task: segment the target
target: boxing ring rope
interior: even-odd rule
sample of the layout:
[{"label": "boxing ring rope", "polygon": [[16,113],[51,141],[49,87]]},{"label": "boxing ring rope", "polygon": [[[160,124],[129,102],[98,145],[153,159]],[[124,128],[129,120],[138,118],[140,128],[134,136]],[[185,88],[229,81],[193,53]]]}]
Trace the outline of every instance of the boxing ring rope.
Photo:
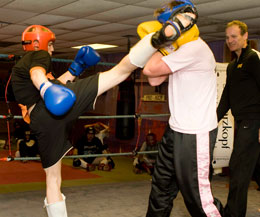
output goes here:
[{"label": "boxing ring rope", "polygon": [[[77,119],[109,119],[126,118],[140,118],[157,117],[166,117],[170,115],[168,114],[137,114],[133,115],[118,115],[102,116],[81,116]],[[23,119],[23,117],[18,115],[15,115],[11,117],[8,115],[0,115],[0,119]]]},{"label": "boxing ring rope", "polygon": [[[70,59],[66,59],[52,58],[52,61],[55,62],[62,62],[67,63],[71,63],[75,60]],[[118,63],[103,62],[98,62],[97,65],[113,66],[114,66]],[[12,59],[10,58],[14,57],[14,55],[2,54],[0,54],[0,58],[5,58]]]},{"label": "boxing ring rope", "polygon": [[[97,154],[79,155],[67,155],[62,158],[70,159],[81,158],[94,157],[98,157],[119,156],[136,156],[138,154],[155,154],[159,152],[157,151],[144,151],[140,152],[131,152],[119,153],[115,153]],[[12,161],[29,160],[40,160],[40,157],[17,157],[7,156],[9,157],[1,158],[0,161]]]}]

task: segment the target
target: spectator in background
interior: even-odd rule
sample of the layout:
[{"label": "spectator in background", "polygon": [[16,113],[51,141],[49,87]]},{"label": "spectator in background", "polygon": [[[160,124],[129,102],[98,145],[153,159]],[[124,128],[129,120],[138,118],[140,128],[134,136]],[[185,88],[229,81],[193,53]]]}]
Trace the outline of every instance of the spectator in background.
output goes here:
[{"label": "spectator in background", "polygon": [[[142,171],[146,171],[149,175],[152,175],[153,174],[154,166],[157,155],[157,153],[152,153],[150,154],[138,154],[134,159],[133,165],[134,167],[133,169],[134,173],[138,174],[144,172]],[[140,152],[149,151],[157,151],[159,143],[157,142],[156,135],[153,133],[149,133],[146,135],[146,139],[145,141],[142,145],[140,149]]]},{"label": "spectator in background", "polygon": [[[23,139],[19,139],[17,142],[17,150],[15,154],[16,157],[36,157],[38,153],[38,147],[36,139],[32,136],[30,130],[26,130],[24,133]],[[24,162],[26,162],[25,160]]]},{"label": "spectator in background", "polygon": [[[25,138],[24,135],[25,135],[25,131],[28,130],[29,130],[29,126],[22,120],[23,121],[17,120],[16,120],[13,125],[14,129],[13,127],[13,133],[12,140],[11,142],[16,145],[17,145],[18,141]],[[8,141],[6,141],[4,147],[2,148],[6,149],[10,148],[8,146]]]},{"label": "spectator in background", "polygon": [[[103,148],[107,151],[105,152],[109,152],[109,148],[108,144],[103,140],[108,137],[109,137],[109,126],[101,122],[96,122],[96,123],[83,126],[86,128],[90,126],[92,126],[93,127],[95,131],[95,136],[102,142]],[[113,170],[115,166],[115,164],[113,160],[109,155],[107,158],[112,168]]]},{"label": "spectator in background", "polygon": [[[84,135],[77,141],[75,147],[77,150],[77,154],[80,155],[102,154],[106,154],[107,152],[106,148],[102,143],[95,135],[95,131],[94,127],[90,126],[91,127],[86,128]],[[110,171],[114,165],[110,162],[112,161],[106,157],[100,157],[86,157],[78,159],[74,159],[73,162],[73,166],[76,167],[81,167],[86,168],[87,171],[94,171],[97,165],[99,170]]]},{"label": "spectator in background", "polygon": [[109,133],[109,126],[105,124],[104,124],[101,122],[97,122],[97,123],[85,125],[84,127],[86,128],[91,127],[93,127],[95,131],[95,136],[101,140],[99,141],[103,142],[101,143],[106,146],[106,144],[104,142],[104,138],[108,137]]},{"label": "spectator in background", "polygon": [[19,139],[24,139],[24,136],[25,130],[28,128],[23,125],[25,124],[23,124],[19,121],[15,121],[14,124],[14,130],[13,134],[15,141],[16,144]]}]

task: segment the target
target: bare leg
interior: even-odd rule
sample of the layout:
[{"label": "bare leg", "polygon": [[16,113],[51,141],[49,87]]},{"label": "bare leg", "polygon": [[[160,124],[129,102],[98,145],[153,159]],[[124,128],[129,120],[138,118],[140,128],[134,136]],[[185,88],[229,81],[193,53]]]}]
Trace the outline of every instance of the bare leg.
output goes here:
[{"label": "bare leg", "polygon": [[56,164],[46,169],[45,168],[46,178],[46,193],[47,201],[49,204],[57,202],[62,200],[62,195],[60,190],[61,184],[61,160],[59,160]]},{"label": "bare leg", "polygon": [[54,165],[46,169],[45,168],[46,178],[46,195],[47,195],[44,201],[45,206],[48,214],[48,217],[67,217],[67,212],[66,208],[65,197],[61,192],[60,187],[61,189],[61,160]]}]

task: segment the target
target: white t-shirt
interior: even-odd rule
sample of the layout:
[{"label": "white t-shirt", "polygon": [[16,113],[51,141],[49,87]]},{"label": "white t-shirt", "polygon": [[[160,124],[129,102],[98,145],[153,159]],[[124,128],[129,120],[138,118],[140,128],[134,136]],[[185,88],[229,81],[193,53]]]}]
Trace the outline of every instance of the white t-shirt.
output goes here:
[{"label": "white t-shirt", "polygon": [[214,56],[207,44],[199,38],[198,40],[189,42],[183,45],[176,51],[162,58],[162,59],[169,67],[173,73],[169,75],[168,95],[169,99],[169,107],[171,115],[169,121],[169,126],[175,131],[190,134],[196,134],[213,130],[217,127],[216,103],[217,95],[215,70],[216,64]]}]

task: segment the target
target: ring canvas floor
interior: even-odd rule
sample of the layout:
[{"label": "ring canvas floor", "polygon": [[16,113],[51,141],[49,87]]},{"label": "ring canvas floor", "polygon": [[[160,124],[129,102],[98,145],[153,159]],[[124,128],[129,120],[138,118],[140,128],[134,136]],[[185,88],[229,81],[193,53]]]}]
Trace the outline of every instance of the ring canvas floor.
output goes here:
[{"label": "ring canvas floor", "polygon": [[[132,171],[132,157],[114,157],[116,168],[109,172],[96,170],[90,173],[82,169],[71,168],[72,160],[70,159],[63,160],[63,177],[65,177],[62,186],[62,190],[66,197],[67,208],[69,217],[144,217],[146,212],[151,184],[151,177],[147,174],[134,174]],[[40,162],[30,162],[24,163],[20,162],[16,162],[16,169],[21,167],[23,171],[30,171],[30,167],[36,167],[37,172],[31,169],[35,174],[31,176],[32,180],[27,179],[25,182],[16,182],[9,184],[0,184],[0,217],[48,217],[43,206],[43,202],[45,195],[45,183],[40,166]],[[260,217],[260,191],[256,191],[257,185],[252,181],[249,187],[247,217]],[[214,176],[212,184],[212,190],[215,196],[220,199],[223,204],[225,204],[228,192],[228,177]],[[185,207],[181,194],[180,193],[174,202],[174,207],[172,211],[171,217],[188,217],[190,216]],[[13,166],[12,170],[7,170],[9,178],[12,177],[17,180],[25,180],[20,177],[22,173],[18,173]],[[5,174],[1,173],[0,180],[5,178]],[[40,178],[34,177],[40,174]],[[9,163],[6,167],[10,167]]]}]

